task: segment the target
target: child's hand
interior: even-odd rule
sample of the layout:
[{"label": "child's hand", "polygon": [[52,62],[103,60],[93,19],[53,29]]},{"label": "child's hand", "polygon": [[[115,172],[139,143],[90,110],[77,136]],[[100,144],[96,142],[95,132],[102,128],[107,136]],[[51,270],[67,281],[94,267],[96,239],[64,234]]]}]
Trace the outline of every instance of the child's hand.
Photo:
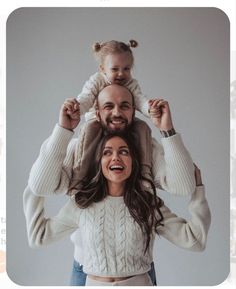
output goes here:
[{"label": "child's hand", "polygon": [[167,131],[172,129],[173,127],[170,110],[168,102],[162,99],[151,99],[153,100],[149,100],[149,111],[150,117],[156,127],[163,131]]},{"label": "child's hand", "polygon": [[72,130],[75,128],[76,128],[80,121],[80,111],[79,102],[74,98],[70,98],[66,99],[61,108],[59,118],[59,125],[64,128],[67,129]]}]

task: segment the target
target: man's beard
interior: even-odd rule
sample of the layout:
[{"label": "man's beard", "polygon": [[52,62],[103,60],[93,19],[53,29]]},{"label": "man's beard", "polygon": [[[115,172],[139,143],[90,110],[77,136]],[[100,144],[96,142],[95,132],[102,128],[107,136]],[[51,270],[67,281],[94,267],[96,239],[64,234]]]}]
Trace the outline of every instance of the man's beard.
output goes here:
[{"label": "man's beard", "polygon": [[[100,119],[101,125],[105,133],[123,132],[125,132],[130,129],[131,125],[132,127],[133,118],[132,116],[132,120],[130,124],[129,124],[127,120],[121,117],[115,117],[111,118],[109,117],[104,121]],[[110,127],[109,125],[112,121],[113,120],[119,121],[119,120],[123,122],[123,123],[122,127],[118,127],[114,128]]]}]

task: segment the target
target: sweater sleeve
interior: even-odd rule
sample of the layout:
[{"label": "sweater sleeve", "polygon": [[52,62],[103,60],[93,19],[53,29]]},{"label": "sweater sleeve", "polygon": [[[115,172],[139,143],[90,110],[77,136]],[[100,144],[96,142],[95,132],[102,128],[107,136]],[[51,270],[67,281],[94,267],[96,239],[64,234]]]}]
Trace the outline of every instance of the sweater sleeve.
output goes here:
[{"label": "sweater sleeve", "polygon": [[131,92],[134,97],[135,105],[136,109],[146,116],[149,117],[148,108],[149,108],[148,101],[147,97],[142,93],[141,89],[137,80],[135,79],[131,79],[126,85],[126,86]]},{"label": "sweater sleeve", "polygon": [[93,107],[95,99],[98,95],[101,90],[106,86],[106,82],[104,78],[101,74],[102,73],[97,72],[89,78],[90,79],[86,81],[82,89],[82,91],[77,97],[78,102],[79,100],[80,106],[80,114],[82,115],[89,111],[91,107],[92,108]]},{"label": "sweater sleeve", "polygon": [[30,172],[28,183],[31,189],[34,194],[39,196],[50,195],[56,193],[66,193],[71,179],[73,166],[75,145],[76,145],[76,139],[72,139],[73,134],[74,133],[70,131],[63,128],[58,125],[56,125],[51,136],[44,142],[40,150],[39,155]]},{"label": "sweater sleeve", "polygon": [[184,145],[180,134],[174,134],[176,135],[166,138],[162,138],[162,146],[154,139],[153,140],[152,149],[153,147],[153,155],[152,170],[154,178],[155,185],[160,188],[173,194],[180,195],[186,195],[191,194],[194,192],[196,184],[195,183],[194,169],[194,165],[190,155]]},{"label": "sweater sleeve", "polygon": [[205,249],[207,238],[207,236],[211,221],[211,216],[207,200],[206,201],[204,186],[199,186],[191,196],[191,200],[189,204],[189,211],[191,215],[191,219],[192,220],[188,221],[172,213],[170,209],[164,205],[160,208],[163,215],[164,220],[162,221],[163,225],[158,227],[158,232],[160,235],[179,247],[193,251],[201,251]]},{"label": "sweater sleeve", "polygon": [[23,201],[23,205],[27,228],[28,242],[31,247],[38,247],[44,245],[49,244],[55,241],[59,240],[75,231],[78,227],[79,209],[76,205],[74,201],[70,199],[66,204],[59,212],[55,217],[51,218],[45,218],[44,207],[44,198],[42,197],[35,196],[32,192],[29,186],[24,190]]}]

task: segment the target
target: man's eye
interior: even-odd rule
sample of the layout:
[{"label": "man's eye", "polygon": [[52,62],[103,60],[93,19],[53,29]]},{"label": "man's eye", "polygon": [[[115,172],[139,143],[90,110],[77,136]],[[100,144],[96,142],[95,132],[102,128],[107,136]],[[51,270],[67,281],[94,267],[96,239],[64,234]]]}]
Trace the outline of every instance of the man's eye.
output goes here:
[{"label": "man's eye", "polygon": [[113,106],[111,105],[108,105],[104,106],[104,108],[105,109],[109,110],[113,108]]},{"label": "man's eye", "polygon": [[130,108],[130,106],[126,104],[125,104],[121,106],[121,110],[122,109],[126,110]]}]

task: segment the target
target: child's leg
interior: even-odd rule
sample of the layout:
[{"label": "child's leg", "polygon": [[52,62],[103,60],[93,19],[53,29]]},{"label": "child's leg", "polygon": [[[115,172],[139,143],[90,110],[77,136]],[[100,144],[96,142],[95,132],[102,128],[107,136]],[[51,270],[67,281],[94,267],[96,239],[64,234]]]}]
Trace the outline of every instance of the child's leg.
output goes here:
[{"label": "child's leg", "polygon": [[[141,170],[141,175],[148,179],[149,180],[153,181],[152,170],[151,171],[152,163],[152,141],[151,130],[144,120],[143,121],[135,117],[133,125],[135,138],[137,139],[140,154]],[[151,187],[149,183],[147,182],[143,182],[144,186]]]},{"label": "child's leg", "polygon": [[74,163],[72,180],[70,186],[71,187],[73,187],[86,176],[88,172],[89,166],[94,159],[95,152],[98,144],[102,137],[103,132],[102,128],[100,124],[97,120],[93,119],[87,121],[81,129],[79,135],[74,156]]}]

